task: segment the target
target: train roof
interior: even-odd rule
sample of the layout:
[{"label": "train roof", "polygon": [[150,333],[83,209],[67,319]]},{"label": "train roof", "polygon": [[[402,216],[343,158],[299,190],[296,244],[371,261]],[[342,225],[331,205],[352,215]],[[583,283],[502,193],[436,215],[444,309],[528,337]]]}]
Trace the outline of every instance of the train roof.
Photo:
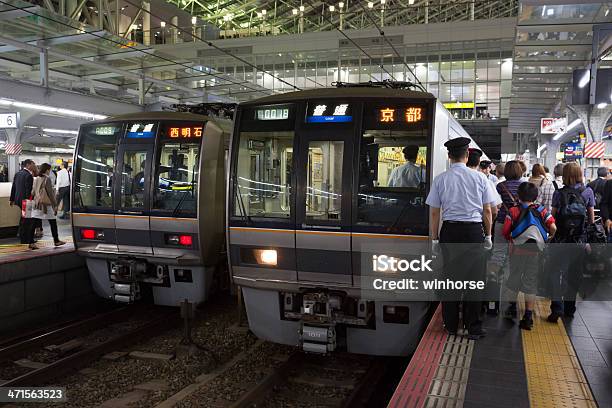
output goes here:
[{"label": "train roof", "polygon": [[347,98],[406,98],[436,100],[435,96],[430,93],[403,89],[397,89],[373,87],[342,87],[340,88],[320,88],[309,90],[304,90],[269,96],[246,102],[241,103],[242,106],[277,103],[282,103],[306,99],[320,99],[336,97]]},{"label": "train roof", "polygon": [[111,116],[103,120],[99,120],[85,123],[83,125],[100,124],[119,121],[130,121],[167,120],[208,121],[216,122],[224,132],[231,132],[232,124],[232,118],[224,118],[214,117],[186,112],[164,111],[152,111],[150,112],[140,112]]}]

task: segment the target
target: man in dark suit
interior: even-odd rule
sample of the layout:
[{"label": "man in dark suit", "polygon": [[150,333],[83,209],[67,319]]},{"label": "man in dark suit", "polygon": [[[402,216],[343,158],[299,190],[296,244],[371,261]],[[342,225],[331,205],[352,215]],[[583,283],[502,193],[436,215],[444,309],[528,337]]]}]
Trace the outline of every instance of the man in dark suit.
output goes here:
[{"label": "man in dark suit", "polygon": [[[10,199],[10,205],[16,205],[21,209],[23,200],[29,199],[32,195],[33,177],[35,175],[36,167],[35,162],[27,158],[23,163],[23,168],[15,174],[11,190]],[[29,244],[31,249],[35,249],[34,240],[34,224],[32,218],[20,218],[19,233],[21,244]]]}]

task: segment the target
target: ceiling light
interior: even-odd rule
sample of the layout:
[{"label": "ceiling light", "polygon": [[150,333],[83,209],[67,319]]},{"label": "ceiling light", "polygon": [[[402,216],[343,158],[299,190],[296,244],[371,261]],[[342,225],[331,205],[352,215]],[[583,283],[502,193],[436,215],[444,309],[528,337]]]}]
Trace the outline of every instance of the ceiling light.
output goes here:
[{"label": "ceiling light", "polygon": [[341,10],[344,6],[344,2],[339,2],[339,4],[338,5]]},{"label": "ceiling light", "polygon": [[197,17],[195,16],[193,16],[191,20],[192,24],[192,25],[196,25],[197,21]]},{"label": "ceiling light", "polygon": [[165,21],[161,21],[160,25],[163,29],[166,25],[166,22]]},{"label": "ceiling light", "polygon": [[380,0],[381,5],[385,5],[386,1],[387,0]]},{"label": "ceiling light", "polygon": [[584,88],[590,81],[590,70],[586,69],[585,73],[578,83],[579,88]]},{"label": "ceiling light", "polygon": [[410,5],[414,5],[415,1],[416,0],[409,0],[408,3]]},{"label": "ceiling light", "polygon": [[598,104],[597,103],[597,108],[600,109],[604,109],[607,105],[607,103],[603,102]]},{"label": "ceiling light", "polygon": [[374,7],[374,3],[370,1],[368,3],[368,8],[372,9]]},{"label": "ceiling light", "polygon": [[336,11],[335,10],[335,6],[334,5],[330,5],[329,7],[329,11],[332,12]]},{"label": "ceiling light", "polygon": [[44,132],[51,133],[70,134],[78,135],[78,131],[76,130],[68,130],[58,129],[44,128],[42,129]]},{"label": "ceiling light", "polygon": [[262,13],[263,17],[264,16],[267,14],[267,10],[265,9],[263,9],[261,13]]},{"label": "ceiling light", "polygon": [[305,9],[306,8],[302,5],[300,5],[299,9],[302,13]]},{"label": "ceiling light", "polygon": [[51,107],[51,106],[35,104],[5,99],[0,99],[0,105],[9,106],[13,106],[19,108],[36,110],[44,112],[59,114],[60,115],[80,118],[92,120],[97,120],[106,119],[108,116],[81,111],[59,108]]},{"label": "ceiling light", "polygon": [[546,13],[548,16],[552,16],[554,14],[554,10],[553,8],[549,8]]},{"label": "ceiling light", "polygon": [[299,14],[298,13],[298,9],[294,8],[292,10],[292,14],[295,15]]}]

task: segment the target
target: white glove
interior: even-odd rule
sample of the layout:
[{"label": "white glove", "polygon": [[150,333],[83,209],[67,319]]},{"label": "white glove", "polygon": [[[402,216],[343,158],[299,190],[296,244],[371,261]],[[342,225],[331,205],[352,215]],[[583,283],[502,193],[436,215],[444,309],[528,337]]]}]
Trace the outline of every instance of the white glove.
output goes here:
[{"label": "white glove", "polygon": [[492,240],[492,239],[491,235],[487,235],[489,236],[485,236],[484,244],[484,248],[487,250],[491,250],[493,245]]},{"label": "white glove", "polygon": [[440,249],[439,240],[436,239],[431,241],[431,247],[432,253],[433,255],[437,255],[440,254]]}]

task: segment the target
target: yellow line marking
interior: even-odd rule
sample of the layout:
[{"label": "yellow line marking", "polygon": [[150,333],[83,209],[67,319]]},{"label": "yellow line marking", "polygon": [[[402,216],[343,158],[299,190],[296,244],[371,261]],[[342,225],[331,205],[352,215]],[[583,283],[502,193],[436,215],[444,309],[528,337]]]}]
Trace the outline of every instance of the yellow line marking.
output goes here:
[{"label": "yellow line marking", "polygon": [[553,408],[557,407],[578,408],[597,408],[596,404],[573,347],[561,319],[555,324],[547,322],[546,318],[549,313],[549,302],[538,299],[534,313],[534,328],[530,331],[522,330],[522,340],[530,403],[531,407]]}]

